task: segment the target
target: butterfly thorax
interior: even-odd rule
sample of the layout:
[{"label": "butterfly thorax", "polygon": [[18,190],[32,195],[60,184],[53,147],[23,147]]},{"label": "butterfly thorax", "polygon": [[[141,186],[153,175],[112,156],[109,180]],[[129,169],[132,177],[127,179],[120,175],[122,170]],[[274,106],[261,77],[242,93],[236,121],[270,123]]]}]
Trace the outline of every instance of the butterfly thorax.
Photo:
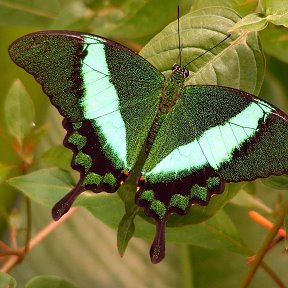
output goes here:
[{"label": "butterfly thorax", "polygon": [[184,68],[177,64],[174,64],[172,68],[172,73],[170,77],[163,83],[163,87],[159,109],[160,114],[165,114],[170,112],[176,103],[179,98],[180,93],[183,88],[185,78],[187,78],[189,74],[189,71],[185,68]]},{"label": "butterfly thorax", "polygon": [[163,120],[167,114],[171,112],[174,106],[179,98],[184,85],[185,78],[187,78],[190,72],[185,68],[184,68],[177,64],[174,64],[172,68],[172,74],[168,79],[163,82],[163,87],[160,100],[159,108],[156,116],[153,122],[149,132],[145,147],[145,151],[147,152],[149,151],[160,126]]}]

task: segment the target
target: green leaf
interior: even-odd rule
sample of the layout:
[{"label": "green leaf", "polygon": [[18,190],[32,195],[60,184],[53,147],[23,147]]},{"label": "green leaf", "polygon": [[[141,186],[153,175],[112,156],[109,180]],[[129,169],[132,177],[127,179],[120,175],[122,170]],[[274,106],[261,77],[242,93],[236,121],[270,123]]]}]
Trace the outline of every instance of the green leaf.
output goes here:
[{"label": "green leaf", "polygon": [[16,280],[14,278],[7,274],[3,272],[0,272],[0,287],[3,288],[16,288]]},{"label": "green leaf", "polygon": [[270,15],[266,17],[267,20],[276,25],[282,25],[287,28],[288,26],[288,11],[284,11],[284,12],[277,14]]},{"label": "green leaf", "polygon": [[7,95],[6,96],[6,100],[4,106],[5,119],[6,123],[9,133],[17,139],[19,143],[22,143],[24,139],[29,133],[33,127],[34,123],[35,114],[33,101],[31,99],[25,88],[20,80],[16,80],[12,85]]},{"label": "green leaf", "polygon": [[288,188],[288,176],[283,175],[281,176],[271,176],[268,178],[262,179],[262,183],[269,187],[276,189],[283,190],[287,190]]},{"label": "green leaf", "polygon": [[53,276],[39,276],[34,278],[26,284],[25,288],[69,288],[77,288],[76,286],[66,280],[59,277]]},{"label": "green leaf", "polygon": [[248,32],[255,31],[260,31],[266,28],[268,24],[268,19],[262,14],[258,13],[254,13],[246,16],[239,21],[233,26],[230,29],[230,31],[234,31],[238,30],[243,31],[250,31]]},{"label": "green leaf", "polygon": [[265,15],[267,20],[275,25],[282,25],[286,27],[288,27],[288,3],[287,1],[277,0],[262,0],[259,6]]},{"label": "green leaf", "polygon": [[40,160],[49,165],[57,167],[67,171],[71,171],[71,168],[70,163],[72,158],[72,154],[70,150],[66,148],[62,145],[58,145],[51,148],[46,152],[43,154]]},{"label": "green leaf", "polygon": [[131,213],[127,212],[125,213],[118,227],[117,234],[117,245],[118,251],[121,257],[124,255],[125,251],[130,240],[134,234],[135,230],[135,228],[134,219],[137,213],[138,209],[137,208],[130,212]]},{"label": "green leaf", "polygon": [[254,12],[257,7],[258,3],[258,0],[242,1],[244,0],[232,0],[234,1],[228,0],[208,0],[202,1],[204,0],[194,0],[190,11],[194,11],[202,8],[214,6],[220,6],[230,8],[234,10],[240,14],[242,16],[244,16],[250,13]]},{"label": "green leaf", "polygon": [[62,170],[55,168],[48,169],[43,169],[21,176],[10,178],[7,182],[13,187],[19,190],[33,200],[46,206],[50,207],[54,204],[70,190],[71,190],[75,183],[73,179],[70,174]]},{"label": "green leaf", "polygon": [[279,0],[261,0],[259,4],[259,6],[261,9],[265,14],[266,15],[282,13],[288,10],[288,3],[287,1]]},{"label": "green leaf", "polygon": [[[232,33],[231,37],[226,41],[214,49],[212,53],[207,54],[188,65],[191,75],[187,80],[187,84],[211,84],[227,86],[237,88],[258,95],[263,81],[265,65],[264,57],[256,33],[249,33],[249,36],[235,33]],[[182,51],[182,63],[184,65],[211,48],[224,39],[231,27],[240,20],[239,16],[230,9],[222,7],[214,7],[201,9],[183,16],[180,20]],[[171,74],[171,63],[179,62],[179,57],[177,25],[177,20],[169,25],[161,32],[152,39],[142,50],[140,54],[167,76]]]}]

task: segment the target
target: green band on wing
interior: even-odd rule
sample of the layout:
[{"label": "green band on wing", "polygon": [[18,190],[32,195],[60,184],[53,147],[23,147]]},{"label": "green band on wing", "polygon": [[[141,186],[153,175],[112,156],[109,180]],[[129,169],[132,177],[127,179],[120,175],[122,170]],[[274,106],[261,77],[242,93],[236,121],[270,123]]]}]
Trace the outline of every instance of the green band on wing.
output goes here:
[{"label": "green band on wing", "polygon": [[144,167],[142,172],[150,183],[157,182],[164,174],[168,179],[170,175],[175,178],[175,174],[187,174],[200,169],[206,166],[210,166],[216,170],[220,167],[223,162],[228,162],[232,160],[232,156],[234,151],[241,148],[241,145],[246,141],[253,137],[257,131],[259,123],[259,119],[265,121],[266,117],[274,108],[259,100],[258,103],[253,102],[240,113],[229,119],[227,121],[224,125],[212,127],[203,133],[199,138],[190,143],[176,148],[151,170],[146,172]]},{"label": "green band on wing", "polygon": [[119,109],[119,101],[116,89],[110,81],[110,74],[105,53],[105,46],[102,38],[100,42],[97,37],[84,36],[84,49],[87,50],[87,54],[82,63],[82,77],[85,94],[81,101],[81,105],[84,111],[84,117],[87,119],[93,120],[95,126],[99,129],[100,137],[102,137],[103,146],[109,145],[106,152],[111,153],[114,161],[115,161],[115,154],[120,163],[116,163],[118,167],[121,167],[127,169],[126,132],[126,128]]}]

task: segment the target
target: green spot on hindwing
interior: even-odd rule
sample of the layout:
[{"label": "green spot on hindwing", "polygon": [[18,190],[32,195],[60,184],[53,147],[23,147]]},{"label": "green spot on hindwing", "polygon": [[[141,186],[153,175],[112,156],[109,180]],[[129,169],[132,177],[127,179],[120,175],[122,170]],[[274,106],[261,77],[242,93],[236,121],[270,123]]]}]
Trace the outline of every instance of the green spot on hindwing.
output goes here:
[{"label": "green spot on hindwing", "polygon": [[112,173],[106,173],[103,177],[102,182],[110,185],[113,186],[116,184],[117,180],[113,175]]},{"label": "green spot on hindwing", "polygon": [[219,186],[221,182],[219,177],[209,177],[207,181],[207,188],[209,189]]},{"label": "green spot on hindwing", "polygon": [[72,144],[77,147],[78,151],[79,150],[85,146],[87,142],[87,138],[84,136],[83,136],[77,132],[75,132],[69,136],[68,141],[71,145]]},{"label": "green spot on hindwing", "polygon": [[141,195],[141,199],[145,200],[150,202],[153,201],[154,197],[154,192],[151,190],[147,190],[143,191]]},{"label": "green spot on hindwing", "polygon": [[101,176],[93,172],[89,172],[85,177],[83,184],[86,185],[100,185],[102,178]]},{"label": "green spot on hindwing", "polygon": [[82,126],[82,122],[79,122],[75,123],[71,123],[73,124],[73,128],[76,130],[79,130]]},{"label": "green spot on hindwing", "polygon": [[170,207],[175,207],[179,208],[183,210],[187,210],[186,209],[189,203],[189,198],[187,196],[179,195],[181,194],[176,194],[172,196],[170,202]]},{"label": "green spot on hindwing", "polygon": [[84,153],[81,150],[76,156],[74,162],[77,166],[78,165],[84,166],[86,171],[88,171],[90,168],[92,164],[92,160],[90,156],[89,155]]},{"label": "green spot on hindwing", "polygon": [[163,218],[166,212],[166,208],[164,204],[161,201],[157,200],[153,200],[151,204],[150,209],[154,211],[159,217],[161,219]]},{"label": "green spot on hindwing", "polygon": [[206,201],[207,199],[207,194],[208,192],[206,187],[203,187],[197,184],[196,184],[192,187],[191,192],[191,198],[194,198],[195,197],[201,200]]}]

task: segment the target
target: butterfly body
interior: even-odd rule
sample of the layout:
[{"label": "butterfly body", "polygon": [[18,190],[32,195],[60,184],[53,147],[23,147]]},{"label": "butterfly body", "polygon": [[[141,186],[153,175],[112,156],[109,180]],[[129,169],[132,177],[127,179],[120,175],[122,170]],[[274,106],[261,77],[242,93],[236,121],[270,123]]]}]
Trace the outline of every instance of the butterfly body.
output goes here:
[{"label": "butterfly body", "polygon": [[116,191],[132,172],[140,153],[144,148],[146,158],[137,181],[136,203],[143,208],[146,214],[154,219],[157,225],[155,238],[151,248],[151,258],[153,263],[159,263],[165,256],[165,225],[170,213],[186,214],[192,203],[208,205],[211,195],[222,193],[226,182],[250,181],[257,178],[288,173],[288,116],[276,107],[248,93],[233,88],[209,85],[184,85],[185,79],[189,74],[187,68],[173,65],[171,76],[167,79],[153,66],[144,59],[129,49],[113,41],[94,35],[68,31],[45,31],[26,35],[10,45],[9,52],[13,61],[34,76],[50,99],[64,118],[63,127],[68,131],[63,144],[73,151],[72,168],[80,172],[79,182],[71,191],[54,206],[52,213],[56,220],[68,211],[76,197],[84,190],[90,190],[97,193],[103,191],[111,193]]}]

